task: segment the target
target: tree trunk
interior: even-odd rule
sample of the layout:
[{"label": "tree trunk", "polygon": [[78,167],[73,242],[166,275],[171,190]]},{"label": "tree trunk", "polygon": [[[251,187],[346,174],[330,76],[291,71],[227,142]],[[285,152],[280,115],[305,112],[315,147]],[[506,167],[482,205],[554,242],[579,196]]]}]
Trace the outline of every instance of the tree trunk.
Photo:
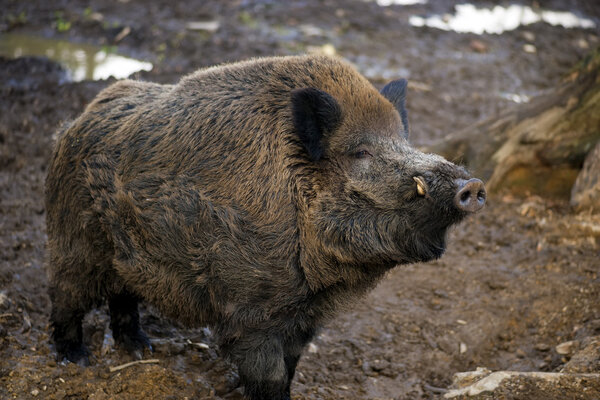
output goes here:
[{"label": "tree trunk", "polygon": [[[486,120],[457,133],[426,149],[468,166],[470,170],[487,181],[486,186],[490,192],[507,191],[517,194],[537,194],[549,197],[569,198],[574,183],[587,155],[600,139],[600,47],[574,68],[558,87],[528,103],[494,118]],[[591,171],[597,175],[600,171]]]}]

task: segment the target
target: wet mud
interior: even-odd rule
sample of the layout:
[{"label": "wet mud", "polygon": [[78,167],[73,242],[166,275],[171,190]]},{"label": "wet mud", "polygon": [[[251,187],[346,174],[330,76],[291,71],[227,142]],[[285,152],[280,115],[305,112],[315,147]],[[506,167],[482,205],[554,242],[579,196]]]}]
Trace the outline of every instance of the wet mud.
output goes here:
[{"label": "wet mud", "polygon": [[[583,342],[600,333],[599,281],[600,216],[573,212],[565,199],[543,199],[525,194],[521,197],[493,196],[484,210],[451,231],[447,253],[437,262],[396,267],[371,294],[328,323],[305,351],[292,386],[293,399],[441,399],[456,372],[485,367],[491,370],[560,371],[571,357],[555,347],[567,341]],[[133,74],[135,78],[168,83],[200,67],[258,56],[332,51],[350,60],[377,86],[401,76],[410,79],[408,107],[413,144],[422,145],[514,106],[553,87],[589,50],[599,45],[598,28],[565,28],[539,22],[496,35],[461,33],[411,25],[410,16],[453,13],[455,2],[441,1],[405,6],[380,7],[376,2],[331,0],[321,1],[152,2],[104,1],[6,2],[0,22],[1,35],[8,32],[103,46],[115,46],[119,54],[153,63],[154,69]],[[75,117],[97,93],[115,79],[75,82],[61,65],[42,57],[0,58],[0,398],[179,399],[242,399],[235,368],[221,358],[209,328],[185,329],[144,306],[141,321],[154,346],[153,362],[110,371],[132,360],[112,344],[105,307],[88,314],[84,326],[84,337],[93,357],[89,367],[57,361],[49,335],[49,303],[44,265],[45,220],[43,186],[54,133],[63,122]],[[600,7],[590,2],[549,1],[543,6],[556,11],[571,11],[599,23]],[[189,29],[186,24],[199,21],[215,23]],[[491,5],[477,1],[478,8]]]}]

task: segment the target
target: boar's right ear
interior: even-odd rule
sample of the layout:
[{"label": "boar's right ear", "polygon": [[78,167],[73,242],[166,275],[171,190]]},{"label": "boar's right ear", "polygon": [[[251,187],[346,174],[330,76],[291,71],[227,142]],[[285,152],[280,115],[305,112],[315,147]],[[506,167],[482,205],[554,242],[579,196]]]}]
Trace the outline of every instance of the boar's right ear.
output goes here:
[{"label": "boar's right ear", "polygon": [[404,130],[403,136],[408,139],[409,129],[406,106],[405,105],[407,86],[408,83],[406,79],[399,79],[389,83],[382,89],[380,93],[390,101],[395,107],[399,113],[401,118]]},{"label": "boar's right ear", "polygon": [[332,96],[325,92],[314,88],[303,88],[292,91],[292,105],[293,123],[297,133],[308,154],[313,161],[318,161],[322,156],[324,152],[324,140],[325,135],[335,130],[341,121],[341,109],[338,103]]}]

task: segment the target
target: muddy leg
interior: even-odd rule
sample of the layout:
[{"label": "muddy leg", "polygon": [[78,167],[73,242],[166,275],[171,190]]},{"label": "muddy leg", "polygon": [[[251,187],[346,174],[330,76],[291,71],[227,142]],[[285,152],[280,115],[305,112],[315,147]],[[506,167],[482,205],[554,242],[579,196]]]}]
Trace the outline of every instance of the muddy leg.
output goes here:
[{"label": "muddy leg", "polygon": [[152,351],[150,343],[146,335],[141,329],[139,322],[138,302],[137,297],[126,291],[110,296],[108,300],[110,316],[110,326],[116,343],[123,347],[130,355],[137,359],[143,358],[143,352],[146,348]]},{"label": "muddy leg", "polygon": [[288,373],[284,359],[283,347],[279,337],[263,333],[254,332],[242,338],[225,345],[223,349],[238,366],[241,384],[245,387],[245,395],[252,400],[290,400],[289,391]]},{"label": "muddy leg", "polygon": [[53,329],[52,334],[59,360],[65,358],[70,361],[84,365],[89,365],[89,353],[82,341],[82,321],[85,314],[88,310],[84,307],[82,303],[73,301],[72,297],[58,286],[52,286],[49,293],[52,303],[52,308],[50,320]]}]

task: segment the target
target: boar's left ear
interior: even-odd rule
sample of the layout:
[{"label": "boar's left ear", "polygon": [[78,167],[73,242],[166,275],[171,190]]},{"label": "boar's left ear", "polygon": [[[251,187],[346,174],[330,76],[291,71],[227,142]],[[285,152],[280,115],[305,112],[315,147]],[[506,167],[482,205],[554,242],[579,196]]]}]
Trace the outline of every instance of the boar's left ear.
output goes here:
[{"label": "boar's left ear", "polygon": [[324,152],[324,139],[325,135],[335,130],[341,121],[341,109],[338,103],[332,96],[325,92],[314,88],[303,88],[292,91],[292,109],[294,126],[308,154],[313,161],[318,161],[322,156]]},{"label": "boar's left ear", "polygon": [[380,93],[390,101],[395,107],[400,114],[404,130],[403,134],[405,138],[408,138],[409,128],[408,122],[407,111],[405,105],[407,86],[408,83],[406,79],[399,79],[389,83],[382,89]]}]

